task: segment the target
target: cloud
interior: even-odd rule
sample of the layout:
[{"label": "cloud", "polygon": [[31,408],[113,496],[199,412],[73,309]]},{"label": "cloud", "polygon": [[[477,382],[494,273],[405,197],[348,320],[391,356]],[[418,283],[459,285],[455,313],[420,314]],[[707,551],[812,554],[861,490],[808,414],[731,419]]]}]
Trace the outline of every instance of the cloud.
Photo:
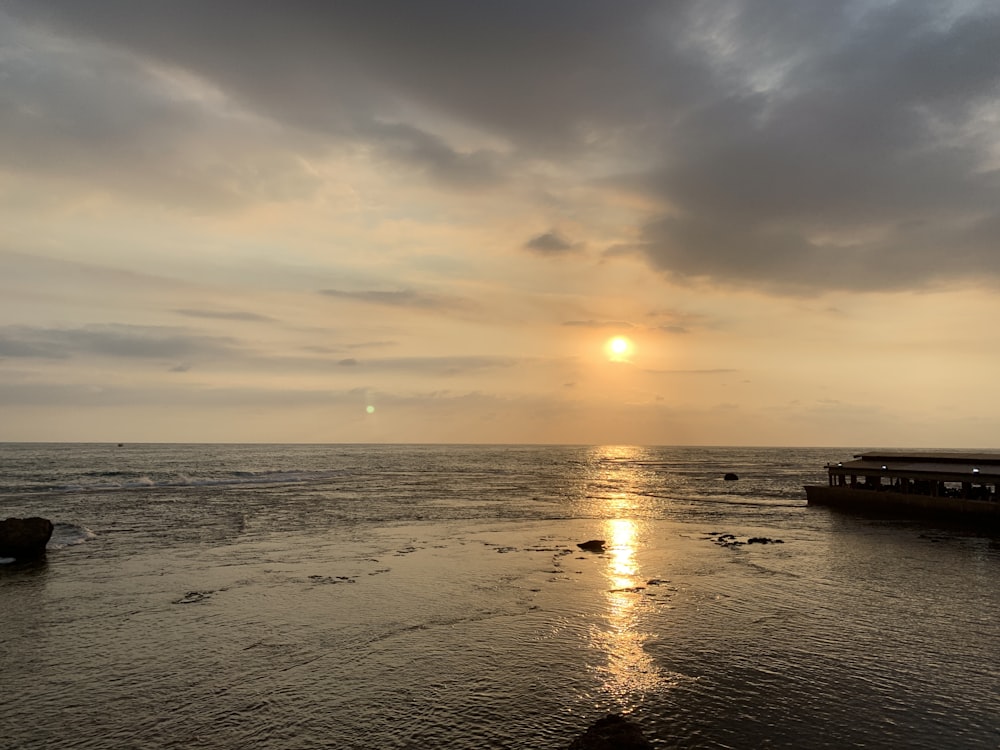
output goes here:
[{"label": "cloud", "polygon": [[578,250],[581,246],[572,243],[554,230],[531,238],[524,245],[525,248],[541,255],[551,256],[562,255]]},{"label": "cloud", "polygon": [[279,201],[311,195],[318,186],[317,178],[304,168],[300,154],[316,150],[307,139],[284,136],[291,147],[278,145],[274,137],[281,128],[231,102],[224,93],[178,70],[173,70],[125,50],[82,39],[70,44],[39,27],[22,26],[0,9],[0,47],[4,48],[4,85],[0,89],[0,167],[50,178],[74,180],[82,189],[141,196],[199,212],[230,209],[255,201]]},{"label": "cloud", "polygon": [[385,340],[373,340],[371,341],[367,341],[352,343],[347,345],[347,349],[379,348],[385,348],[394,346],[399,343],[395,341]]},{"label": "cloud", "polygon": [[367,133],[382,149],[385,155],[400,162],[409,164],[423,170],[433,178],[451,187],[459,189],[492,187],[503,180],[503,157],[495,151],[484,149],[462,152],[450,147],[443,138],[406,123],[389,123],[376,120],[366,128]]},{"label": "cloud", "polygon": [[0,357],[15,358],[65,359],[70,354],[63,348],[50,341],[35,337],[22,335],[20,331],[15,329],[6,331],[0,331]]},{"label": "cloud", "polygon": [[229,320],[236,321],[259,322],[272,322],[273,318],[256,313],[245,311],[220,311],[185,309],[174,309],[175,313],[188,317],[207,319]]},{"label": "cloud", "polygon": [[67,328],[49,328],[22,326],[0,326],[0,359],[31,360],[60,360],[98,357],[128,361],[167,361],[167,372],[182,373],[192,370],[197,362],[199,371],[205,374],[227,372],[234,367],[257,373],[280,373],[305,377],[352,371],[352,377],[379,374],[400,374],[412,377],[448,377],[516,367],[528,360],[504,356],[481,355],[348,358],[331,356],[336,350],[325,350],[312,357],[286,356],[278,352],[259,352],[243,346],[236,338],[204,335],[171,327],[107,324]]},{"label": "cloud", "polygon": [[78,328],[46,328],[23,326],[0,326],[0,356],[51,359],[62,359],[84,355],[132,359],[175,359],[201,355],[217,356],[232,353],[236,342],[228,337],[215,337],[193,334],[173,328],[115,324],[86,326]]},{"label": "cloud", "polygon": [[391,372],[435,376],[453,376],[478,371],[511,368],[523,363],[523,359],[500,356],[431,356],[420,357],[378,358],[359,360],[353,358],[339,361],[339,365],[353,367],[363,371],[382,372]]},{"label": "cloud", "polygon": [[[75,175],[122,192],[134,190],[203,210],[312,195],[320,178],[303,163],[340,147],[370,154],[453,190],[519,189],[559,170],[565,193],[582,183],[614,195],[639,194],[643,208],[605,256],[633,253],[671,279],[758,288],[789,295],[834,289],[885,290],[953,283],[995,283],[1000,276],[1000,111],[995,90],[1000,71],[1000,9],[986,1],[723,0],[717,3],[589,0],[487,3],[446,0],[333,3],[220,0],[216,2],[122,3],[98,0],[8,0],[3,33],[16,52],[5,58],[0,158],[11,169]],[[550,231],[527,241],[528,250],[561,256],[575,245]],[[408,304],[403,293],[379,304]]]},{"label": "cloud", "polygon": [[[236,387],[214,388],[191,385],[138,386],[84,382],[73,384],[33,383],[0,383],[0,403],[13,407],[29,406],[82,408],[89,407],[156,406],[170,410],[182,406],[222,407],[239,406],[251,406],[259,408],[266,403],[271,409],[286,406],[310,406],[330,404],[336,396],[336,392],[311,389],[275,389]],[[340,394],[340,398],[346,398],[346,394]]]},{"label": "cloud", "polygon": [[[729,55],[747,66],[746,74],[729,77],[734,87],[727,91],[716,86],[711,99],[682,118],[670,134],[678,145],[671,160],[646,172],[644,188],[670,208],[644,226],[642,252],[653,265],[678,278],[699,278],[793,292],[825,288],[870,290],[920,286],[942,280],[977,279],[1000,274],[1000,259],[995,252],[1000,176],[995,155],[1000,140],[984,126],[997,116],[995,85],[1000,75],[1000,17],[995,10],[967,11],[953,6],[947,16],[925,3],[877,4],[862,9],[836,3],[836,13],[813,6],[793,19],[766,15],[774,24],[765,28],[748,17],[760,7],[744,2],[723,37],[735,45]],[[790,48],[795,40],[811,42],[806,49],[771,62],[769,56]]]},{"label": "cloud", "polygon": [[561,325],[569,327],[577,327],[599,329],[609,328],[618,329],[630,329],[636,327],[632,323],[625,321],[621,321],[611,320],[607,321],[595,320],[575,320],[571,321],[564,321]]},{"label": "cloud", "polygon": [[553,146],[586,139],[573,120],[582,111],[595,112],[595,102],[605,101],[611,111],[641,97],[620,87],[630,74],[640,90],[664,73],[644,68],[643,59],[650,51],[651,38],[641,45],[645,22],[658,5],[647,0],[620,8],[595,0],[539,4],[525,0],[492,4],[472,4],[451,0],[412,4],[404,0],[358,5],[298,2],[278,6],[259,0],[221,0],[210,5],[184,0],[165,5],[65,0],[15,1],[10,6],[17,15],[71,36],[95,38],[138,55],[189,70],[229,91],[245,105],[270,117],[322,132],[342,132],[376,126],[378,119],[405,112],[408,100],[508,136]]},{"label": "cloud", "polygon": [[648,369],[643,371],[651,374],[664,375],[682,375],[687,374],[704,375],[727,374],[738,372],[738,370],[730,368],[715,368],[711,369]]},{"label": "cloud", "polygon": [[636,329],[674,334],[685,334],[690,332],[692,328],[705,326],[705,319],[702,315],[673,310],[658,310],[646,314],[653,323],[640,325],[629,321],[619,320],[596,320],[592,319],[563,321],[562,325],[568,327],[623,330]]},{"label": "cloud", "polygon": [[331,297],[386,307],[392,307],[428,310],[452,310],[464,308],[468,306],[466,302],[457,298],[423,293],[412,290],[399,290],[389,291],[373,290],[351,291],[335,289],[320,290],[320,294]]},{"label": "cloud", "polygon": [[649,313],[648,316],[654,323],[652,327],[654,330],[674,335],[680,335],[689,334],[693,329],[702,328],[708,325],[708,321],[704,315],[675,310],[660,310]]}]

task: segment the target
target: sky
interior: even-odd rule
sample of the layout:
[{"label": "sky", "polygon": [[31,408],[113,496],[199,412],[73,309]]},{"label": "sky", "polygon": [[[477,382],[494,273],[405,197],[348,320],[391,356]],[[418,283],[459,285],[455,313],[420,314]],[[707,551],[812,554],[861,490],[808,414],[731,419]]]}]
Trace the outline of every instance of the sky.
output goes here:
[{"label": "sky", "polygon": [[319,0],[0,0],[0,441],[524,443],[1000,448],[1000,6],[992,0],[681,0],[327,1]]}]

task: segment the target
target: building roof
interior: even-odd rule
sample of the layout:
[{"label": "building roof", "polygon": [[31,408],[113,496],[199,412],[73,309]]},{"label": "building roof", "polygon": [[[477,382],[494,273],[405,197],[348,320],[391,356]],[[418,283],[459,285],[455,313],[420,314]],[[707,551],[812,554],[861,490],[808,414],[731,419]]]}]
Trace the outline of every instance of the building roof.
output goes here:
[{"label": "building roof", "polygon": [[856,455],[854,460],[830,465],[830,469],[842,473],[918,477],[943,481],[994,482],[1000,480],[1000,453],[985,453],[931,452],[909,453],[889,451],[874,451]]},{"label": "building roof", "polygon": [[1000,464],[1000,452],[971,452],[953,451],[915,452],[884,450],[878,451],[873,450],[855,454],[855,458],[893,460],[909,460],[915,462],[924,461],[938,463],[969,463]]}]

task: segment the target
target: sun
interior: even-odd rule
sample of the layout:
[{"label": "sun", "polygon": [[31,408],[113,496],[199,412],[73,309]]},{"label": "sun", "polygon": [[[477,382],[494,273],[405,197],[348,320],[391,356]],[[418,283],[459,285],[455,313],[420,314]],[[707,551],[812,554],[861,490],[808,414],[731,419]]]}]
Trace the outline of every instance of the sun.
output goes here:
[{"label": "sun", "polygon": [[607,341],[605,346],[605,350],[608,356],[611,361],[628,361],[628,358],[634,349],[633,343],[627,338],[623,336],[616,336]]}]

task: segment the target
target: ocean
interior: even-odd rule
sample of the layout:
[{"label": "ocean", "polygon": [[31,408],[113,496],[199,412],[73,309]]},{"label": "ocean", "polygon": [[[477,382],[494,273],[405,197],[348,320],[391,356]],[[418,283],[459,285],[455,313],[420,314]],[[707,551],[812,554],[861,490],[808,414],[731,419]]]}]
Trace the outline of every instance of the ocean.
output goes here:
[{"label": "ocean", "polygon": [[[0,517],[42,515],[57,525],[44,562],[0,564],[0,749],[72,748],[297,749],[563,749],[593,721],[611,712],[629,715],[657,748],[1000,748],[1000,535],[927,521],[859,517],[806,505],[802,485],[825,481],[824,463],[850,457],[856,449],[527,446],[2,444],[0,448]],[[605,539],[604,552],[584,552],[577,543]]]}]

